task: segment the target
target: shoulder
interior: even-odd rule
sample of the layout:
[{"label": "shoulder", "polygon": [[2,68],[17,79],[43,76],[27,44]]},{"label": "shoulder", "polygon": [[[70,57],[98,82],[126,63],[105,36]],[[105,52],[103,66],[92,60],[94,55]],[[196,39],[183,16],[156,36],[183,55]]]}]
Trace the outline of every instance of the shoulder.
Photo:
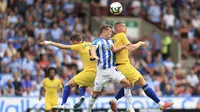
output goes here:
[{"label": "shoulder", "polygon": [[82,44],[82,46],[87,47],[92,45],[92,43],[90,42],[85,42],[85,40]]},{"label": "shoulder", "polygon": [[98,38],[92,41],[94,42],[91,43],[95,44],[99,43],[102,39],[100,38]]},{"label": "shoulder", "polygon": [[117,36],[121,37],[126,37],[126,34],[124,33],[119,33],[114,36],[119,37]]},{"label": "shoulder", "polygon": [[48,81],[48,78],[44,78],[43,81],[44,82]]},{"label": "shoulder", "polygon": [[61,80],[59,78],[55,78],[55,80],[59,82]]}]

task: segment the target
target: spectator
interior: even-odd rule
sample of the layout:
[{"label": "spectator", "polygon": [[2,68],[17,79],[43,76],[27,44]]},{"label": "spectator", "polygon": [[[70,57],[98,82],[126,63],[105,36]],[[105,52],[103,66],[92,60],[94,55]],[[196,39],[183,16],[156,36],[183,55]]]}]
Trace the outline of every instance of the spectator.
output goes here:
[{"label": "spectator", "polygon": [[18,21],[18,19],[14,11],[10,10],[10,14],[8,15],[7,22],[10,23],[16,24]]},{"label": "spectator", "polygon": [[184,58],[187,58],[188,56],[189,43],[188,38],[188,33],[189,31],[188,26],[186,22],[184,22],[183,25],[183,27],[179,29],[181,41],[182,46],[183,50],[183,54],[182,54]]},{"label": "spectator", "polygon": [[39,62],[40,67],[43,69],[47,68],[47,65],[48,67],[50,63],[49,63],[47,55],[43,55],[40,57],[42,57],[40,61]]},{"label": "spectator", "polygon": [[172,9],[168,9],[167,12],[167,14],[164,14],[163,21],[164,19],[165,29],[167,29],[167,31],[170,31],[168,32],[173,33],[175,22],[175,17],[172,13]]},{"label": "spectator", "polygon": [[16,71],[13,75],[14,79],[13,84],[15,92],[15,95],[18,96],[22,96],[23,91],[22,88],[22,84],[19,76],[17,72]]},{"label": "spectator", "polygon": [[194,71],[194,69],[191,69],[190,73],[188,74],[186,78],[189,85],[193,87],[194,87],[198,86],[196,85],[199,84],[199,80],[197,76]]},{"label": "spectator", "polygon": [[200,27],[200,21],[197,15],[195,15],[195,16],[192,20],[192,24],[195,29],[196,27],[196,29]]},{"label": "spectator", "polygon": [[152,1],[150,7],[149,5],[148,14],[149,18],[153,23],[158,24],[160,23],[161,10],[159,6],[160,5],[156,3],[152,3]]},{"label": "spectator", "polygon": [[0,0],[0,12],[5,13],[5,12],[7,8],[7,4],[4,0]]},{"label": "spectator", "polygon": [[164,96],[173,96],[173,93],[174,95],[172,88],[170,87],[172,86],[168,84],[165,86],[164,93],[163,92]]},{"label": "spectator", "polygon": [[160,51],[162,47],[162,37],[154,30],[152,35],[153,41],[152,46],[153,44],[154,52],[156,51]]},{"label": "spectator", "polygon": [[16,55],[17,51],[13,46],[13,43],[9,42],[8,44],[8,48],[6,49],[6,53],[7,52],[9,57],[13,57],[11,56]]},{"label": "spectator", "polygon": [[5,96],[14,96],[14,91],[12,81],[13,80],[9,79],[4,87],[4,92]]},{"label": "spectator", "polygon": [[34,30],[34,36],[37,40],[39,37],[40,34],[42,38],[42,39],[46,37],[44,36],[46,36],[48,31],[47,28],[44,28],[42,23],[40,23],[39,22],[38,27],[37,26]]},{"label": "spectator", "polygon": [[19,67],[20,64],[17,60],[17,59],[16,55],[13,55],[12,57],[12,61],[10,62],[9,67],[13,74],[14,73],[20,71],[20,65]]},{"label": "spectator", "polygon": [[12,75],[10,71],[9,67],[5,67],[5,70],[2,74],[1,72],[1,76],[0,85],[3,86],[7,85],[7,83],[10,79],[11,82],[13,80]]},{"label": "spectator", "polygon": [[51,30],[51,35],[53,39],[53,40],[57,41],[60,40],[63,34],[63,32],[58,26],[56,22],[55,24],[54,22],[53,27]]},{"label": "spectator", "polygon": [[31,73],[34,71],[34,67],[35,63],[34,62],[31,58],[31,57],[27,52],[25,58],[22,62],[22,67],[23,71],[27,71]]},{"label": "spectator", "polygon": [[170,57],[170,45],[172,44],[172,40],[168,32],[168,36],[167,34],[162,41],[162,54],[164,59],[166,59],[169,55]]},{"label": "spectator", "polygon": [[23,79],[22,84],[23,91],[26,91],[28,94],[32,89],[33,87],[32,82],[30,78],[30,74],[27,72],[24,77],[24,81]]}]

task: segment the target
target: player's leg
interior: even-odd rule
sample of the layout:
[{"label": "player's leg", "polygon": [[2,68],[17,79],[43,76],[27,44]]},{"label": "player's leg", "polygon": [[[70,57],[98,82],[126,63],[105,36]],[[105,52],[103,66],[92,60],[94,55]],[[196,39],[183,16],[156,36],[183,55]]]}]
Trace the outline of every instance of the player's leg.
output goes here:
[{"label": "player's leg", "polygon": [[98,96],[102,90],[103,86],[110,80],[108,72],[108,70],[98,69],[97,72],[96,77],[94,82],[94,86],[92,96],[89,101],[88,111],[86,112],[91,112],[92,110],[92,108]]},{"label": "player's leg", "polygon": [[145,81],[143,77],[140,77],[136,82],[135,84],[139,85],[141,88],[142,86],[142,88],[146,95],[159,105],[160,109],[163,110],[167,108],[172,106],[173,104],[173,102],[164,102],[159,99],[157,95],[153,90],[152,88],[148,86],[147,82]]},{"label": "player's leg", "polygon": [[85,96],[83,95],[85,95],[86,87],[80,87],[79,89],[81,98],[79,100],[74,106],[74,108],[79,108],[84,101],[85,100]]},{"label": "player's leg", "polygon": [[61,105],[65,104],[70,94],[71,87],[72,88],[76,86],[78,86],[78,85],[74,80],[74,78],[73,78],[69,81],[68,81],[64,87],[63,95],[62,100],[62,101]]},{"label": "player's leg", "polygon": [[51,103],[47,100],[45,100],[45,112],[51,112],[52,106],[51,108]]},{"label": "player's leg", "polygon": [[87,71],[89,70],[85,70],[83,71],[77,75],[75,79],[74,77],[75,82],[79,85],[80,94],[81,98],[79,100],[74,106],[74,108],[76,108],[80,107],[83,102],[84,102],[85,98],[85,92],[87,87],[92,87],[94,86],[94,82],[96,75],[96,71],[90,71],[92,70]]},{"label": "player's leg", "polygon": [[[129,82],[122,73],[117,70],[119,69],[113,69],[112,73],[109,75],[113,78],[112,79],[121,84],[124,88],[123,93],[124,91],[124,95],[126,99],[128,104],[128,108],[132,108],[132,101],[131,88],[129,87],[131,87]],[[115,105],[111,106],[111,108],[114,112],[115,110],[116,112],[116,103],[113,103]],[[112,102],[108,102],[111,104],[109,105],[112,105]],[[134,112],[133,108],[131,112]]]},{"label": "player's leg", "polygon": [[90,99],[89,100],[89,104],[87,112],[91,112],[92,110],[92,108],[95,102],[99,95],[101,91],[96,91],[94,90]]},{"label": "player's leg", "polygon": [[[131,85],[132,88],[134,85],[134,81],[140,78],[136,77],[132,77],[132,73],[133,74],[131,67],[133,67],[128,65],[128,64],[121,64],[123,65],[118,65],[117,67],[122,74],[128,79]],[[113,98],[110,102],[110,104],[111,108],[115,108],[116,106],[117,101],[125,95],[125,93],[124,95],[125,91],[128,96],[132,96],[131,94],[131,90],[128,90],[124,91],[124,88],[121,88],[117,94],[116,94],[115,98]],[[134,112],[134,110],[132,106],[132,97],[128,99],[127,102],[129,106],[128,106],[127,110],[132,110],[130,111]]]}]

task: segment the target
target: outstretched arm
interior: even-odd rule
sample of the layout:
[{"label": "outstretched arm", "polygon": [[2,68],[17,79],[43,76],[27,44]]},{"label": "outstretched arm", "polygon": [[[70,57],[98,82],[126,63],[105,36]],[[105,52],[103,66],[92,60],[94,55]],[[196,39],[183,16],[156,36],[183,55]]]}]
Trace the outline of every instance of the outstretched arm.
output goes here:
[{"label": "outstretched arm", "polygon": [[126,47],[130,44],[125,44],[127,45],[124,45],[118,48],[114,45],[112,47],[112,51],[115,53],[120,51],[125,48],[128,48]]},{"label": "outstretched arm", "polygon": [[148,47],[146,43],[142,41],[140,41],[135,44],[129,44],[127,47],[129,51],[133,51],[137,50],[140,46],[144,46],[145,48]]},{"label": "outstretched arm", "polygon": [[39,44],[46,45],[52,45],[59,48],[63,49],[67,49],[71,50],[71,45],[66,45],[54,42],[50,41],[44,41]]}]

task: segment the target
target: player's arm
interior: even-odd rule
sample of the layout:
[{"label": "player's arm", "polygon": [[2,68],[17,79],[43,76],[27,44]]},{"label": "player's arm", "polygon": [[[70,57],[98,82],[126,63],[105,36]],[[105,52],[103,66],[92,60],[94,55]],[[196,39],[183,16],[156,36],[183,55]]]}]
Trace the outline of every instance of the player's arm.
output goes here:
[{"label": "player's arm", "polygon": [[98,40],[94,40],[92,43],[91,50],[91,54],[92,58],[96,59],[97,61],[99,58],[96,53],[96,51],[99,45],[99,41]]},{"label": "player's arm", "polygon": [[71,50],[71,45],[66,45],[54,42],[50,41],[44,41],[39,44],[46,45],[52,45],[61,49],[67,49]]},{"label": "player's arm", "polygon": [[93,58],[98,60],[99,58],[96,53],[97,46],[96,48],[96,46],[92,46],[91,49],[91,54],[92,58]]},{"label": "player's arm", "polygon": [[39,96],[39,100],[41,100],[42,96],[43,96],[45,91],[44,87],[41,87]]},{"label": "player's arm", "polygon": [[121,33],[119,37],[123,44],[123,45],[127,45],[127,49],[130,51],[135,51],[136,50],[141,46],[147,47],[147,44],[145,42],[141,41],[137,42],[136,44],[132,44],[128,39],[124,33]]},{"label": "player's arm", "polygon": [[45,84],[46,80],[44,79],[42,82],[42,86],[41,87],[39,96],[39,100],[41,100],[42,96],[44,96],[45,90]]},{"label": "player's arm", "polygon": [[118,48],[114,45],[112,47],[112,51],[115,53],[120,51],[125,48],[127,48],[128,44],[126,44]]},{"label": "player's arm", "polygon": [[146,49],[147,45],[145,42],[141,41],[140,41],[135,44],[129,44],[127,47],[129,51],[134,51],[138,49],[139,47],[144,46]]}]

